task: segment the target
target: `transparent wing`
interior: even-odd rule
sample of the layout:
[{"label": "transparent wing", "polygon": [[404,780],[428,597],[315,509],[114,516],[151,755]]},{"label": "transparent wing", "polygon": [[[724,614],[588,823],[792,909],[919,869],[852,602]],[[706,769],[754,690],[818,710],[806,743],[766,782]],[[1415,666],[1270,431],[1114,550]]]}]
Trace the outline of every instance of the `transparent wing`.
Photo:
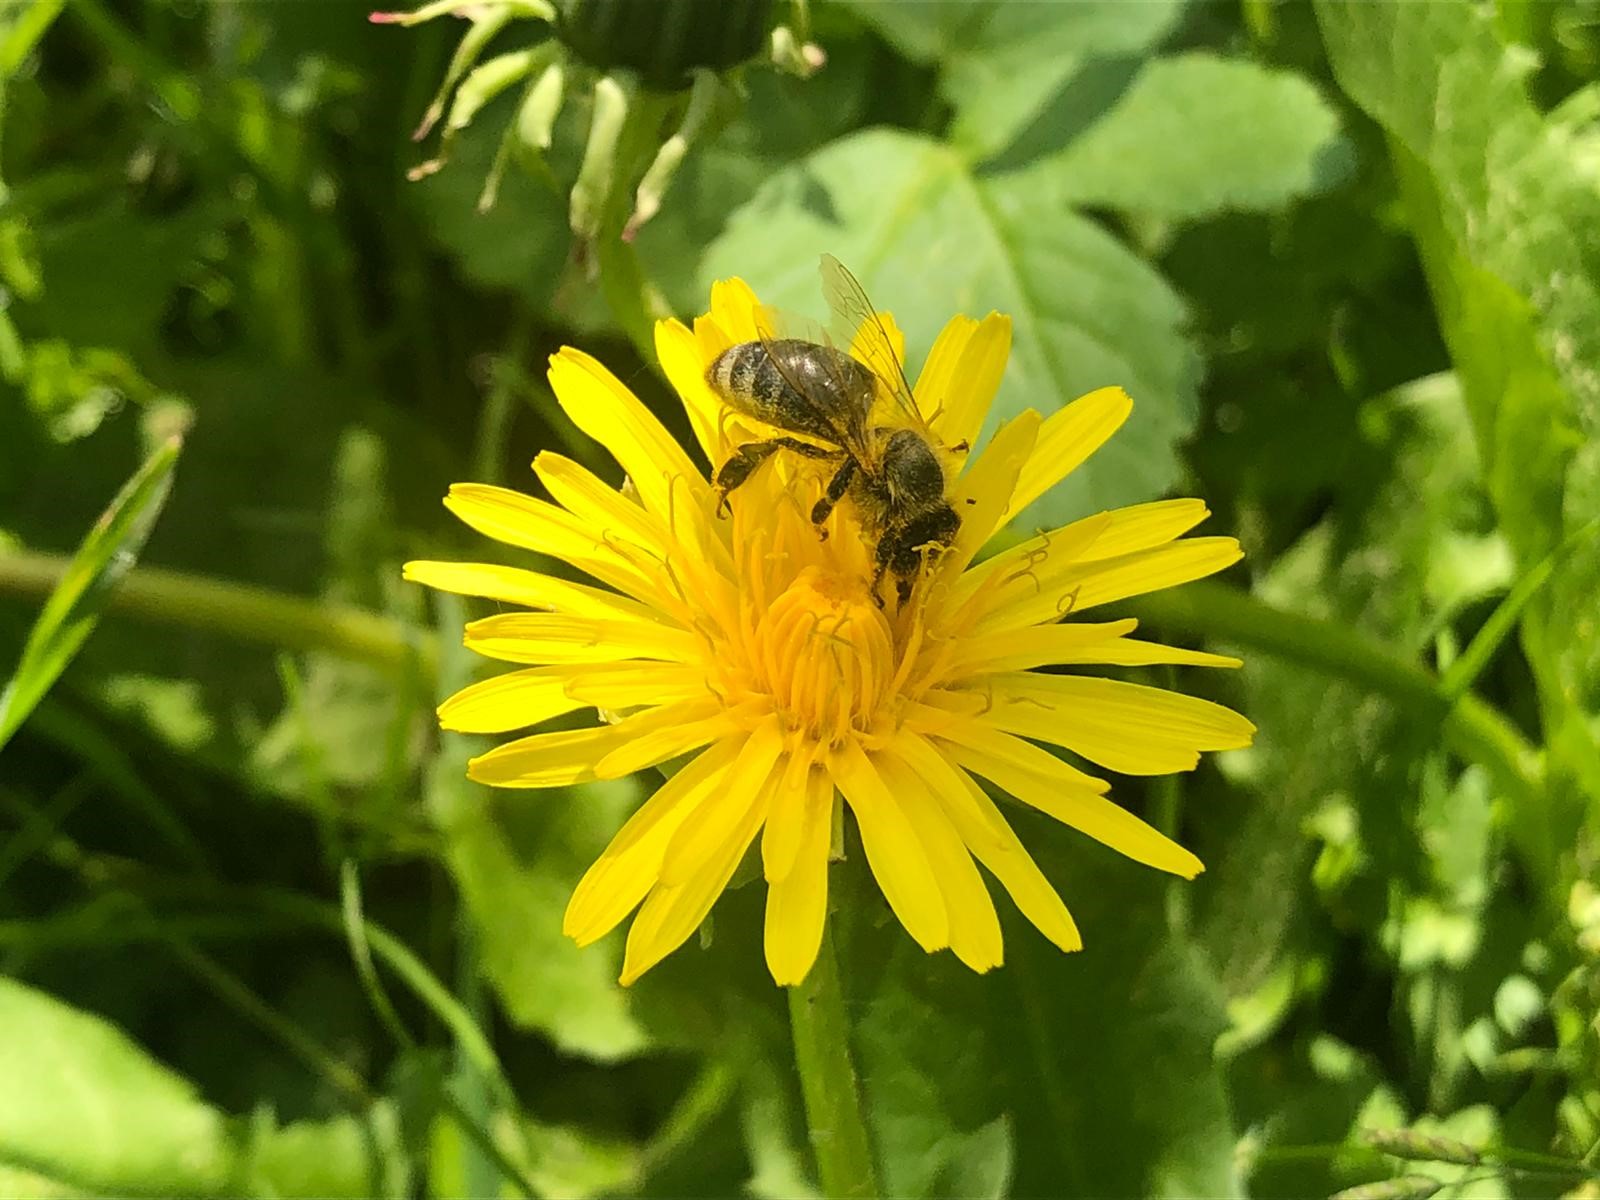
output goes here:
[{"label": "transparent wing", "polygon": [[913,389],[906,377],[894,343],[885,324],[858,281],[833,255],[825,254],[821,257],[820,271],[824,296],[834,320],[836,336],[876,375],[905,419],[932,439],[932,434],[916,405]]},{"label": "transparent wing", "polygon": [[[871,452],[867,432],[870,405],[858,408],[842,407],[836,402],[850,397],[856,391],[842,375],[849,352],[840,350],[831,334],[816,322],[789,312],[762,305],[755,310],[756,332],[774,367],[794,391],[810,401],[812,410],[825,419],[834,432],[836,441],[860,461],[866,462]],[[774,342],[791,340],[811,343],[828,352],[815,357],[818,369],[829,378],[832,385],[827,394],[822,394],[805,380],[796,378],[786,365],[788,356],[774,346]]]}]

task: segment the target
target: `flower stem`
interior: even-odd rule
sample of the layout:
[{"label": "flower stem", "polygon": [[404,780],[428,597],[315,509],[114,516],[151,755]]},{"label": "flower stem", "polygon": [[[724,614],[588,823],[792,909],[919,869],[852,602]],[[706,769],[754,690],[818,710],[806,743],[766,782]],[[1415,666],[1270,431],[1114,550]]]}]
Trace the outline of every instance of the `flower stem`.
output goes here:
[{"label": "flower stem", "polygon": [[[203,629],[292,650],[323,651],[384,668],[433,672],[433,645],[424,634],[383,615],[347,605],[326,603],[212,578],[139,566],[123,577],[105,603],[106,611],[193,629]],[[0,552],[0,594],[49,596],[70,563],[65,556]]]},{"label": "flower stem", "polygon": [[801,983],[789,989],[791,1027],[811,1141],[824,1194],[830,1198],[873,1198],[880,1194],[863,1116],[856,1076],[848,1040],[849,1033],[831,933],[826,926],[815,964]]}]

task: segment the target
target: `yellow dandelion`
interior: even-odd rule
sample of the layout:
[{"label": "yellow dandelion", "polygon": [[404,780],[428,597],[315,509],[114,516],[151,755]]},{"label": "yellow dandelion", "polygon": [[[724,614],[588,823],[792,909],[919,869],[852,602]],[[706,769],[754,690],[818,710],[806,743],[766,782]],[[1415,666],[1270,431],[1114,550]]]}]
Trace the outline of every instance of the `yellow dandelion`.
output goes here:
[{"label": "yellow dandelion", "polygon": [[[1089,393],[1046,419],[1029,410],[1005,424],[965,462],[951,454],[947,493],[962,519],[957,537],[901,606],[871,593],[875,559],[854,504],[840,503],[820,532],[809,519],[827,476],[801,455],[773,454],[720,508],[717,490],[651,412],[596,360],[569,347],[552,356],[549,380],[568,418],[613,454],[628,479],[620,491],[565,456],[542,452],[532,464],[550,500],[480,483],[453,486],[445,505],[480,534],[570,564],[600,587],[506,565],[409,562],[407,579],[520,607],[467,625],[469,649],[524,668],[469,686],[439,707],[444,729],[502,734],[583,709],[597,713],[593,726],[524,735],[470,761],[470,778],[496,787],[543,788],[614,778],[691,755],[629,819],[571,896],[563,928],[582,945],[603,937],[634,911],[620,980],[628,985],[682,944],[703,921],[757,837],[766,884],[765,960],[779,985],[801,982],[817,956],[828,908],[828,864],[848,807],[871,871],[904,929],[929,952],[947,948],[976,972],[1002,963],[1002,934],[980,863],[1040,931],[1065,951],[1082,946],[1074,920],[979,780],[1140,862],[1188,878],[1203,870],[1194,855],[1109,799],[1107,782],[1041,747],[1042,742],[1112,772],[1149,776],[1195,768],[1201,752],[1248,746],[1254,726],[1221,705],[1143,684],[1037,668],[1079,665],[1238,665],[1237,660],[1134,639],[1135,620],[1082,620],[1102,605],[1216,573],[1241,555],[1232,537],[1183,537],[1209,514],[1201,500],[1159,501],[1092,515],[974,562],[989,537],[1102,446],[1130,414],[1132,402],[1119,387]],[[737,278],[713,286],[709,315],[657,325],[656,350],[708,462],[719,466],[740,446],[772,433],[731,414],[707,384],[708,367],[729,346],[758,339],[759,303]],[[942,331],[914,388],[916,405],[947,448],[975,442],[1010,349],[1010,320],[994,313],[981,321],[958,315]]]}]

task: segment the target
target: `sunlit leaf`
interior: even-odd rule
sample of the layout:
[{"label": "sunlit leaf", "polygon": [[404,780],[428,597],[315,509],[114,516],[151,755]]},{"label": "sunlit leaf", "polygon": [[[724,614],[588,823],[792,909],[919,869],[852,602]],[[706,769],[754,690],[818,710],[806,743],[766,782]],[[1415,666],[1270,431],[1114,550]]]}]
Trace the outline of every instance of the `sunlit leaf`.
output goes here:
[{"label": "sunlit leaf", "polygon": [[1014,349],[988,428],[1028,407],[1048,413],[1098,386],[1123,385],[1135,399],[1134,415],[1116,438],[1020,519],[1021,526],[1059,524],[1088,510],[1147,498],[1167,489],[1177,477],[1175,444],[1191,428],[1197,360],[1182,331],[1185,310],[1161,277],[1097,224],[1065,208],[1053,195],[1016,177],[974,175],[960,156],[934,141],[898,132],[874,129],[842,139],[770,181],[737,216],[706,257],[708,279],[740,274],[768,303],[806,314],[822,312],[816,265],[821,253],[833,253],[858,275],[878,306],[895,312],[914,366],[953,311],[1010,313],[1014,322]]},{"label": "sunlit leaf", "polygon": [[1327,189],[1351,171],[1350,149],[1337,139],[1338,121],[1332,109],[1303,76],[1197,52],[1148,62],[1106,112],[1053,155],[1039,160],[1024,177],[1049,176],[1057,196],[1079,205],[1125,209],[1159,217],[1194,219],[1222,210],[1273,209],[1296,197]]},{"label": "sunlit leaf", "polygon": [[115,1191],[217,1193],[225,1189],[230,1158],[224,1118],[200,1099],[193,1085],[157,1062],[113,1025],[13,980],[0,977],[0,1076],[12,1082],[0,1091],[0,1162],[15,1163],[92,1190]]}]

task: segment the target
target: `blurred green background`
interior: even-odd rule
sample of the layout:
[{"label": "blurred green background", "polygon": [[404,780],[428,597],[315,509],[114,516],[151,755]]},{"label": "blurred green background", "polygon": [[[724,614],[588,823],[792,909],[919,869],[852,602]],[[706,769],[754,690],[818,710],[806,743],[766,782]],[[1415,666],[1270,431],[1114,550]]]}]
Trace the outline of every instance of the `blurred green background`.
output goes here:
[{"label": "blurred green background", "polygon": [[[783,998],[761,964],[759,881],[732,890],[700,936],[628,992],[615,986],[620,938],[580,952],[558,933],[566,895],[645,784],[495,795],[464,781],[471,740],[436,733],[432,705],[479,669],[458,648],[463,606],[400,583],[406,557],[510,558],[453,524],[437,501],[462,478],[529,486],[533,453],[556,446],[616,478],[602,451],[555,417],[543,359],[563,343],[595,353],[680,431],[685,423],[646,352],[650,317],[701,312],[711,280],[741,274],[767,301],[818,316],[817,255],[838,254],[906,328],[914,363],[952,312],[1010,312],[1017,342],[996,418],[1120,383],[1137,408],[1117,440],[1022,519],[1031,528],[1163,494],[1202,495],[1247,551],[1241,568],[1138,610],[1156,633],[1241,654],[1243,672],[1150,676],[1233,704],[1260,725],[1258,743],[1170,781],[1118,781],[1118,799],[1194,847],[1209,871],[1172,884],[1043,819],[1014,818],[1078,918],[1088,948],[1064,957],[1007,911],[1007,965],[981,979],[909,942],[854,857],[835,868],[847,1008],[884,1190],[895,1196],[1303,1196],[1419,1172],[1464,1197],[1600,1195],[1600,360],[1600,4],[1587,0],[1404,4],[1115,0],[724,5],[717,19],[762,21],[752,61],[704,80],[697,110],[659,38],[643,39],[651,92],[556,45],[547,23],[489,5],[404,28],[338,0],[4,0],[0,12],[0,679],[0,1096],[0,1195],[814,1196]],[[489,100],[493,75],[470,76],[441,169],[407,182],[442,146],[411,137],[469,27],[486,40],[479,63],[567,65],[549,153],[538,154],[536,71]],[[1432,1130],[1495,1153],[1481,1166],[1401,1163],[1359,1143],[1362,1128]],[[622,243],[635,182],[687,111],[693,136],[658,216]],[[616,1],[567,4],[568,32],[615,9],[636,27],[690,11]],[[609,184],[588,130],[618,94],[629,104]],[[142,461],[146,466],[45,610],[70,556]],[[497,153],[507,169],[491,211],[476,206]],[[802,78],[808,38],[827,63]]]}]

